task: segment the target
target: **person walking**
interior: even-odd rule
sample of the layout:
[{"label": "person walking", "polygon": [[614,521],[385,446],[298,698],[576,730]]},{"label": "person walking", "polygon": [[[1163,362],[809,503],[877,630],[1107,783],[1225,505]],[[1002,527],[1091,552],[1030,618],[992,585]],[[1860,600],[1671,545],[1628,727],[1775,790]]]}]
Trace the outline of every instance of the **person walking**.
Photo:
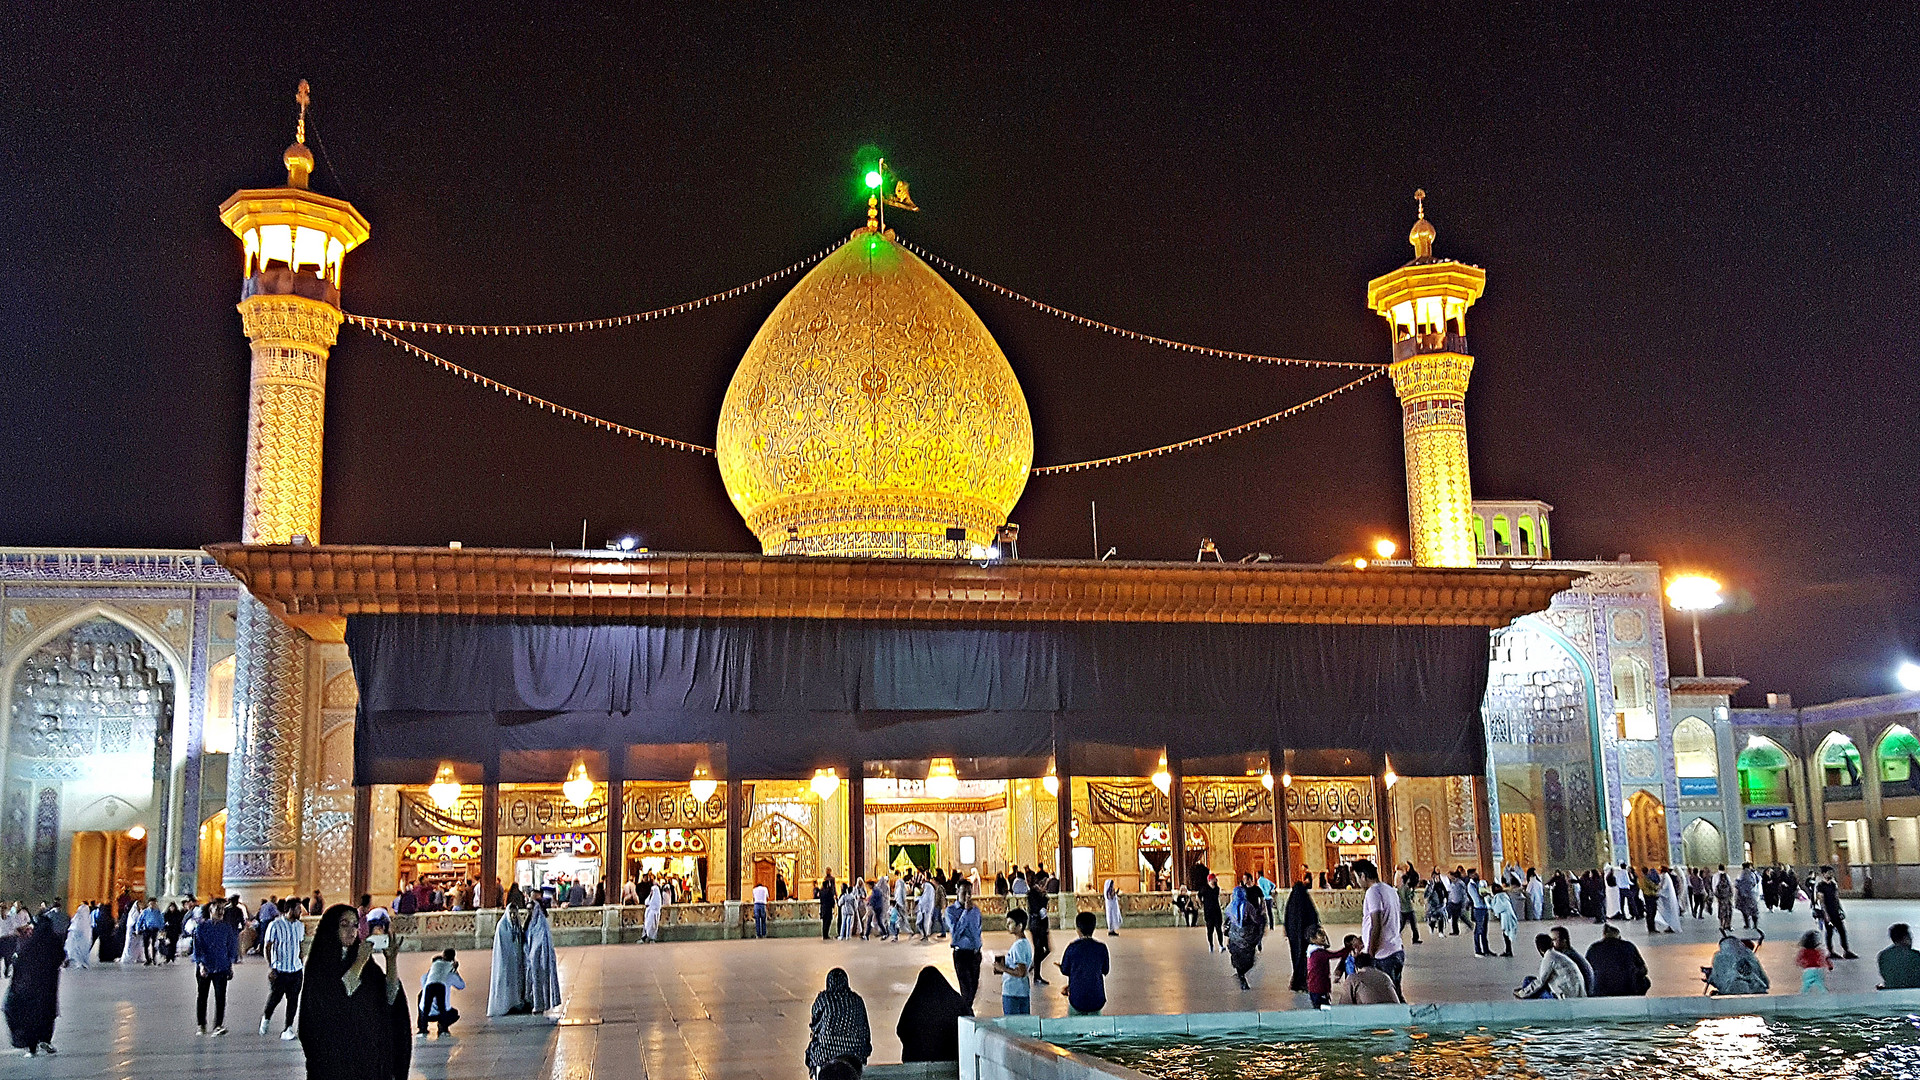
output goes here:
[{"label": "person walking", "polygon": [[1035,963],[1033,947],[1026,937],[1027,913],[1018,907],[1010,909],[1007,915],[1008,930],[1014,937],[1013,943],[1003,955],[995,959],[992,971],[1002,977],[1001,991],[1003,1016],[1031,1015],[1031,971]]},{"label": "person walking", "polygon": [[1048,981],[1040,975],[1039,965],[1051,952],[1050,945],[1049,896],[1046,890],[1046,881],[1044,873],[1037,872],[1029,881],[1029,890],[1027,896],[1028,931],[1033,952],[1031,980],[1034,985],[1047,985]]},{"label": "person walking", "polygon": [[838,902],[838,891],[830,869],[816,887],[816,898],[822,929],[822,941],[830,940],[833,922]]},{"label": "person walking", "polygon": [[1730,934],[1732,930],[1734,889],[1723,864],[1719,869],[1714,879],[1713,891],[1719,923],[1720,932],[1724,935]]},{"label": "person walking", "polygon": [[870,915],[863,935],[863,939],[877,929],[884,942],[887,935],[885,917],[887,902],[887,895],[883,874],[871,883],[868,904]]},{"label": "person walking", "polygon": [[1118,936],[1118,931],[1123,922],[1120,901],[1120,894],[1114,879],[1108,877],[1103,888],[1103,895],[1108,936]]},{"label": "person walking", "polygon": [[84,901],[79,904],[70,922],[65,941],[65,966],[88,968],[92,949],[94,917],[93,909]]},{"label": "person walking", "polygon": [[1110,972],[1110,953],[1105,945],[1093,939],[1096,921],[1092,912],[1079,912],[1076,916],[1077,938],[1066,946],[1057,965],[1067,980],[1063,993],[1068,999],[1070,1016],[1099,1016],[1106,1002],[1104,980]]},{"label": "person walking", "polygon": [[[1363,858],[1355,861],[1353,867],[1356,877],[1365,889],[1361,918],[1360,951],[1373,957],[1376,966],[1393,980],[1396,990],[1403,992],[1401,984],[1405,956],[1399,930],[1398,894],[1379,880],[1377,867],[1371,860]],[[1481,907],[1479,925],[1484,926],[1485,907]]]},{"label": "person walking", "polygon": [[1529,867],[1527,871],[1527,916],[1529,920],[1545,919],[1546,887],[1534,868]]},{"label": "person walking", "polygon": [[659,930],[662,913],[667,897],[668,890],[664,882],[652,882],[644,905],[643,934],[643,943],[657,943],[659,939]]},{"label": "person walking", "polygon": [[378,963],[371,942],[359,936],[357,909],[341,904],[328,908],[322,916],[307,958],[298,1033],[306,1063],[308,1080],[404,1080],[410,1067],[412,1052],[412,1016],[394,969],[403,938],[392,933]]},{"label": "person walking", "polygon": [[1858,959],[1857,955],[1851,952],[1845,925],[1845,915],[1839,894],[1839,888],[1831,866],[1823,868],[1817,890],[1818,900],[1815,905],[1822,913],[1826,929],[1827,953],[1834,956],[1833,935],[1839,933],[1841,947],[1838,955],[1846,959]]},{"label": "person walking", "polygon": [[1658,876],[1660,883],[1658,894],[1658,910],[1653,919],[1653,927],[1656,932],[1677,933],[1677,928],[1682,916],[1679,905],[1679,895],[1676,887],[1677,877],[1669,868],[1662,868]]},{"label": "person walking", "polygon": [[964,880],[958,887],[956,902],[946,912],[951,932],[949,939],[954,971],[959,984],[958,996],[963,999],[966,1015],[972,1015],[978,988],[982,945],[982,913],[974,901],[972,885]]},{"label": "person walking", "polygon": [[[224,1022],[227,985],[232,976],[232,968],[239,955],[240,944],[237,930],[229,920],[215,916],[211,910],[203,910],[202,917],[195,930],[194,953],[198,991],[196,1013],[198,1035],[224,1036],[227,1032]],[[210,990],[215,1004],[213,1027],[210,1032],[207,1023],[207,1003]]]},{"label": "person walking", "polygon": [[1307,953],[1313,932],[1319,927],[1320,917],[1305,877],[1294,883],[1283,910],[1282,928],[1288,942],[1292,969],[1290,989],[1300,992],[1307,990]]},{"label": "person walking", "polygon": [[871,1036],[866,1008],[862,997],[851,990],[846,972],[837,966],[827,973],[824,989],[813,1000],[809,1022],[810,1040],[805,1053],[805,1063],[810,1076],[819,1076],[822,1069],[831,1062],[850,1057],[861,1070],[872,1053]]},{"label": "person walking", "polygon": [[[1499,955],[1503,958],[1512,958],[1511,946],[1517,934],[1517,916],[1510,896],[1504,888],[1495,885],[1489,898],[1488,910],[1493,919],[1497,919],[1500,930],[1503,936],[1503,952]],[[1494,955],[1489,946],[1486,955],[1490,958]]]},{"label": "person walking", "polygon": [[1834,968],[1831,959],[1822,947],[1819,931],[1809,930],[1801,937],[1796,955],[1796,964],[1802,971],[1800,994],[1814,993],[1827,994],[1826,973]]},{"label": "person walking", "polygon": [[62,936],[56,928],[52,913],[58,909],[50,908],[34,920],[31,931],[19,946],[14,962],[13,972],[0,1012],[4,1013],[12,1046],[31,1057],[58,1052],[51,1042],[57,1018],[61,970],[65,961]]},{"label": "person walking", "polygon": [[1398,881],[1398,890],[1400,898],[1401,926],[1402,932],[1411,931],[1413,944],[1422,944],[1419,929],[1419,920],[1415,917],[1417,891],[1421,884],[1413,865],[1409,863]]},{"label": "person walking", "polygon": [[767,908],[769,897],[769,891],[765,883],[756,883],[751,894],[752,900],[756,939],[764,939],[767,935]]},{"label": "person walking", "polygon": [[433,961],[422,978],[416,1032],[417,1037],[425,1037],[429,1022],[435,1022],[439,1038],[447,1038],[451,1026],[458,1021],[460,1015],[457,1008],[452,1007],[450,995],[453,990],[467,988],[459,972],[455,949],[447,948]]},{"label": "person walking", "polygon": [[1199,890],[1201,908],[1206,930],[1209,953],[1216,951],[1216,943],[1219,949],[1226,948],[1226,939],[1223,929],[1221,891],[1215,876],[1210,874],[1205,879]]},{"label": "person walking", "polygon": [[1759,929],[1759,905],[1757,893],[1760,883],[1758,874],[1754,870],[1752,863],[1743,863],[1741,872],[1735,883],[1735,903],[1742,920],[1742,929]]},{"label": "person walking", "polygon": [[859,914],[863,907],[865,891],[861,880],[857,875],[841,892],[835,902],[838,920],[838,939],[844,941],[852,939],[861,920]]},{"label": "person walking", "polygon": [[1236,980],[1241,990],[1251,990],[1246,975],[1255,966],[1266,927],[1265,917],[1260,905],[1257,887],[1248,879],[1245,884],[1236,887],[1230,907],[1227,931],[1227,949]]},{"label": "person walking", "polygon": [[1458,868],[1448,875],[1447,913],[1453,936],[1459,936],[1461,919],[1470,917],[1470,903],[1465,877]]},{"label": "person walking", "polygon": [[266,1036],[275,1007],[284,996],[286,1003],[286,1016],[280,1037],[284,1042],[297,1038],[295,1019],[302,987],[304,965],[301,956],[301,946],[305,937],[304,926],[299,917],[297,904],[291,899],[281,901],[280,916],[269,924],[265,932],[263,949],[268,962],[269,991],[258,1033]]}]

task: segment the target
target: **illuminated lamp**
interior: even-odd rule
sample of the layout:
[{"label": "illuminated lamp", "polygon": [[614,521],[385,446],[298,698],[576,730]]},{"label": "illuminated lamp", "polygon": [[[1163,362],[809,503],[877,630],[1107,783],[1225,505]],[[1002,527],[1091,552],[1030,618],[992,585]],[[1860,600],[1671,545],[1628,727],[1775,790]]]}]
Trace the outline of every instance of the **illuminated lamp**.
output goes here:
[{"label": "illuminated lamp", "polygon": [[1374,545],[1374,551],[1378,558],[1384,560],[1392,559],[1397,552],[1397,545],[1393,540],[1382,538],[1377,540]]},{"label": "illuminated lamp", "polygon": [[1910,661],[1902,662],[1896,673],[1896,678],[1903,689],[1907,691],[1920,691],[1920,665]]},{"label": "illuminated lamp", "polygon": [[133,841],[139,841],[144,839],[146,835],[146,831],[143,825],[136,824],[125,831],[128,838]]},{"label": "illuminated lamp", "polygon": [[1720,583],[1712,578],[1696,574],[1685,574],[1674,577],[1664,591],[1670,603],[1676,610],[1688,613],[1691,620],[1696,660],[1696,678],[1704,675],[1703,653],[1701,648],[1699,619],[1700,613],[1720,606],[1722,602]]},{"label": "illuminated lamp", "polygon": [[1059,780],[1056,770],[1055,762],[1050,759],[1048,769],[1042,780],[1042,785],[1047,794],[1051,797],[1057,797],[1059,790]]},{"label": "illuminated lamp", "polygon": [[697,765],[689,782],[689,792],[698,801],[703,804],[712,798],[717,789],[717,781],[710,776],[707,766],[703,763]]},{"label": "illuminated lamp", "polygon": [[461,792],[461,787],[449,763],[443,762],[438,769],[433,783],[428,786],[427,793],[436,807],[443,811],[451,811],[457,805]]},{"label": "illuminated lamp", "polygon": [[588,802],[593,792],[593,783],[589,777],[583,760],[576,759],[567,779],[562,785],[562,791],[569,803],[577,808],[584,807]]},{"label": "illuminated lamp", "polygon": [[1264,789],[1268,791],[1273,791],[1275,784],[1275,779],[1269,766],[1264,768],[1259,778],[1261,784]]},{"label": "illuminated lamp", "polygon": [[811,789],[817,798],[823,801],[833,796],[838,790],[840,782],[835,768],[829,767],[816,770],[810,782]]},{"label": "illuminated lamp", "polygon": [[1159,759],[1156,771],[1151,775],[1151,780],[1154,785],[1163,795],[1170,793],[1172,781],[1165,752],[1163,751]]},{"label": "illuminated lamp", "polygon": [[1293,779],[1289,773],[1283,773],[1281,780],[1282,786],[1289,788],[1293,785]]},{"label": "illuminated lamp", "polygon": [[957,795],[959,782],[952,758],[934,758],[930,764],[925,786],[928,795],[937,799],[949,799]]},{"label": "illuminated lamp", "polygon": [[1383,759],[1385,764],[1385,770],[1382,777],[1385,787],[1390,790],[1400,779],[1390,764],[1390,759]]},{"label": "illuminated lamp", "polygon": [[1367,559],[1363,557],[1356,557],[1353,561],[1354,569],[1365,570],[1369,564]]},{"label": "illuminated lamp", "polygon": [[864,182],[869,189],[877,189],[881,187],[883,180],[882,174],[877,168],[867,171],[864,177]]}]

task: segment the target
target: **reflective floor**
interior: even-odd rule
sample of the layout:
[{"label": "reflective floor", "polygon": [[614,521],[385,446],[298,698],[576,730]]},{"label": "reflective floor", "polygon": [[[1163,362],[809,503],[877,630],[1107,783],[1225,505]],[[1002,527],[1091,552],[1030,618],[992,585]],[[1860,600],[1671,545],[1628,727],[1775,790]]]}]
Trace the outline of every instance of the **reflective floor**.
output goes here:
[{"label": "reflective floor", "polygon": [[[899,1060],[895,1023],[920,966],[933,963],[951,978],[950,954],[944,943],[773,940],[580,947],[560,950],[564,1006],[550,1017],[484,1018],[489,956],[480,950],[460,953],[468,990],[454,996],[465,1016],[450,1039],[416,1041],[413,1075],[424,1078],[785,1078],[802,1077],[810,1002],[830,967],[843,966],[868,1006],[877,1062]],[[191,968],[101,966],[65,972],[55,1058],[0,1057],[0,1077],[88,1077],[169,1080],[190,1076],[277,1080],[304,1076],[299,1044],[256,1035],[265,995],[265,965],[248,957],[230,987],[227,1037],[207,1040],[194,1035],[194,981]],[[1305,1004],[1289,992],[1285,939],[1274,936],[1245,993],[1235,987],[1223,954],[1209,954],[1201,929],[1124,930],[1117,939],[1100,934],[1113,953],[1109,1014],[1277,1010]],[[1505,994],[1538,965],[1530,937],[1552,923],[1524,923],[1514,959],[1478,960],[1465,933],[1410,947],[1405,987],[1412,1001],[1483,1000]],[[1718,923],[1686,919],[1682,933],[1649,939],[1643,925],[1621,924],[1647,956],[1657,995],[1692,995],[1701,992],[1699,968],[1710,961]],[[1836,991],[1870,991],[1878,978],[1872,961],[1893,921],[1920,924],[1920,901],[1855,901],[1848,904],[1856,961],[1839,961],[1829,985]],[[1798,990],[1792,940],[1812,925],[1804,908],[1762,917],[1770,941],[1760,953],[1778,994]],[[1035,998],[1035,1013],[1065,1015],[1058,973],[1049,967],[1055,981]],[[429,957],[408,953],[400,966],[411,1001]],[[980,1015],[999,1014],[998,983],[989,978],[978,1000]],[[1581,948],[1597,936],[1598,926],[1567,922]],[[1000,953],[1010,940],[1005,933],[988,933],[987,950]]]}]

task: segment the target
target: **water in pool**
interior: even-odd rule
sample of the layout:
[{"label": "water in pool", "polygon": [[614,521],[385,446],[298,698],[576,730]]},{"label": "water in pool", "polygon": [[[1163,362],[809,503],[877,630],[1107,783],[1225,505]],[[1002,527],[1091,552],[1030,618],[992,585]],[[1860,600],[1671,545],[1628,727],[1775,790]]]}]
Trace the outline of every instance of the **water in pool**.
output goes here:
[{"label": "water in pool", "polygon": [[1920,1016],[1771,1018],[1736,1016],[1670,1023],[1595,1024],[1577,1027],[1536,1026],[1467,1030],[1377,1031],[1336,1038],[1254,1041],[1245,1038],[1088,1039],[1062,1042],[1071,1048],[1121,1063],[1160,1080],[1319,1080],[1360,1077],[1393,1080],[1803,1080],[1809,1077],[1887,1080],[1920,1078]]}]

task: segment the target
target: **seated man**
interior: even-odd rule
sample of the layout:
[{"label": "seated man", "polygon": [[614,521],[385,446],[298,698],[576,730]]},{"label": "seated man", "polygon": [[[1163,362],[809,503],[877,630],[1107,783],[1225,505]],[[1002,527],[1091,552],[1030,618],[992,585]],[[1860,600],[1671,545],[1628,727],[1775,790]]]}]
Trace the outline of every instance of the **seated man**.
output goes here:
[{"label": "seated man", "polygon": [[1397,1004],[1403,1001],[1390,976],[1374,966],[1374,957],[1363,953],[1354,955],[1355,972],[1345,979],[1342,1001],[1346,1004]]},{"label": "seated man", "polygon": [[1913,948],[1910,927],[1905,923],[1895,923],[1888,928],[1892,944],[1878,954],[1878,968],[1882,979],[1878,989],[1886,990],[1920,988],[1920,952]]},{"label": "seated man", "polygon": [[1650,988],[1650,979],[1644,959],[1634,944],[1622,938],[1618,926],[1607,924],[1603,927],[1602,938],[1589,947],[1586,958],[1593,972],[1592,996],[1644,996]]},{"label": "seated man", "polygon": [[1581,970],[1570,956],[1555,949],[1553,938],[1548,934],[1536,934],[1536,947],[1542,958],[1540,968],[1536,975],[1528,977],[1522,985],[1513,992],[1515,997],[1523,999],[1552,998],[1583,998],[1587,996],[1586,980]]}]

